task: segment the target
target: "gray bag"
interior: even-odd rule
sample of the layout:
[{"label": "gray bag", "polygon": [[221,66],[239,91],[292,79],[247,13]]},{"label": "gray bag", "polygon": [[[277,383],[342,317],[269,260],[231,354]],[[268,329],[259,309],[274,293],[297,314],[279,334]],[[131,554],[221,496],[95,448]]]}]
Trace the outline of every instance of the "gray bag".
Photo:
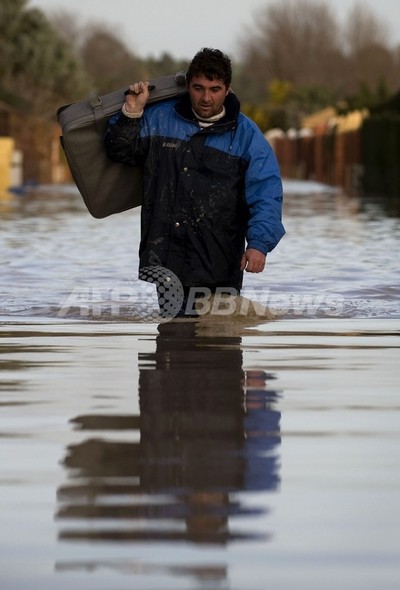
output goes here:
[{"label": "gray bag", "polygon": [[[142,179],[142,168],[111,162],[107,156],[104,146],[104,136],[110,117],[121,109],[125,101],[126,89],[121,89],[103,96],[94,96],[87,100],[61,107],[57,110],[57,117],[62,130],[61,143],[73,178],[91,215],[96,218],[102,218],[141,205],[143,188]],[[186,93],[186,79],[183,71],[176,74],[150,80],[151,88],[149,104]]]}]

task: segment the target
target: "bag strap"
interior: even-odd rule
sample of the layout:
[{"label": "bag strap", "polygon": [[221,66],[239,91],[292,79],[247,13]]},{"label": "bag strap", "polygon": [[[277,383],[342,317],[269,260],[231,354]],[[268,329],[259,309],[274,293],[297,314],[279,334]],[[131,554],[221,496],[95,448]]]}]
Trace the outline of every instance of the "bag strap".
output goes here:
[{"label": "bag strap", "polygon": [[94,122],[97,130],[101,133],[100,122],[103,121],[106,115],[103,109],[103,102],[100,96],[99,96],[94,93],[92,93],[89,98],[89,103],[93,111],[94,118]]}]

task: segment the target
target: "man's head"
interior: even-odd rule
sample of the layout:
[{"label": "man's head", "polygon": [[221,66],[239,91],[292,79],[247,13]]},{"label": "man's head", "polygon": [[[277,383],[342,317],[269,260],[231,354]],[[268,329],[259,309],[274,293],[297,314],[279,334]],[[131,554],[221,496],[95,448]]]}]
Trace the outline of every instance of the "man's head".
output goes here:
[{"label": "man's head", "polygon": [[195,55],[190,64],[186,74],[188,85],[194,76],[203,75],[209,80],[217,79],[222,81],[228,89],[231,85],[232,75],[231,62],[228,56],[223,53],[219,49],[203,48]]},{"label": "man's head", "polygon": [[189,93],[193,109],[201,118],[209,118],[221,113],[226,96],[230,89],[232,74],[230,59],[219,50],[216,49],[204,48],[196,54],[190,64],[186,75]]}]

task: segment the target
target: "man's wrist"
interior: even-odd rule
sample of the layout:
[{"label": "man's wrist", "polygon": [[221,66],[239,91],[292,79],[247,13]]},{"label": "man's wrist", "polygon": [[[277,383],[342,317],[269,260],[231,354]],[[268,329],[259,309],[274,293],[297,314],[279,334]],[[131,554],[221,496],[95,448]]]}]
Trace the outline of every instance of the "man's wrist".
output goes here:
[{"label": "man's wrist", "polygon": [[143,110],[139,112],[131,112],[126,110],[126,107],[125,102],[122,107],[122,113],[129,118],[135,118],[133,119],[139,118],[142,116],[144,111]]},{"label": "man's wrist", "polygon": [[247,248],[245,249],[254,249],[259,251],[265,255],[266,257],[269,251],[268,248],[265,243],[262,242],[257,240],[253,240],[247,244]]}]

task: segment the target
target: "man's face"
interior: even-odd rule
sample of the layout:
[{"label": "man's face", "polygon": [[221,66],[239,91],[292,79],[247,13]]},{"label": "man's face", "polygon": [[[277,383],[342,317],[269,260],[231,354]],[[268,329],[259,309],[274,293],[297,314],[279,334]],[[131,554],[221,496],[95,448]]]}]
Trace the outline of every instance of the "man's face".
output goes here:
[{"label": "man's face", "polygon": [[225,98],[229,91],[229,87],[226,86],[222,80],[216,79],[210,80],[202,74],[192,78],[189,84],[189,93],[192,106],[197,115],[203,118],[208,118],[218,114],[221,112]]}]

